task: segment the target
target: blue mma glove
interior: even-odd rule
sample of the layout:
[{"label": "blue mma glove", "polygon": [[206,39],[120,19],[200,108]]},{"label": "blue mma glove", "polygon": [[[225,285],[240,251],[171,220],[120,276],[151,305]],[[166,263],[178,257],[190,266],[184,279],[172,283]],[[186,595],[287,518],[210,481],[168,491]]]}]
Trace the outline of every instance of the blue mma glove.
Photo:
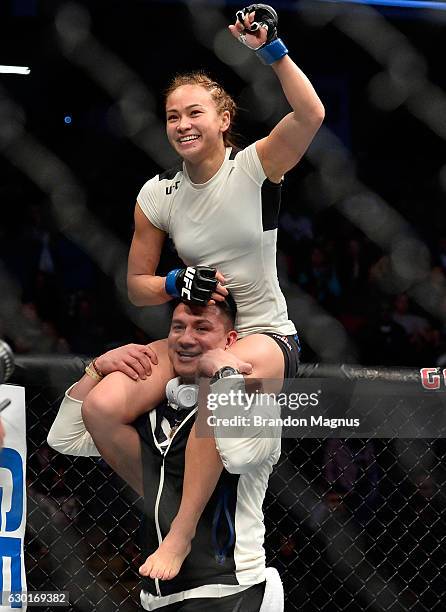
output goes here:
[{"label": "blue mma glove", "polygon": [[166,278],[165,285],[166,292],[173,297],[178,298],[190,304],[205,306],[212,299],[212,295],[216,290],[218,281],[215,277],[217,269],[205,266],[198,266],[194,267],[190,266],[189,267],[180,269],[175,269],[169,272]]}]

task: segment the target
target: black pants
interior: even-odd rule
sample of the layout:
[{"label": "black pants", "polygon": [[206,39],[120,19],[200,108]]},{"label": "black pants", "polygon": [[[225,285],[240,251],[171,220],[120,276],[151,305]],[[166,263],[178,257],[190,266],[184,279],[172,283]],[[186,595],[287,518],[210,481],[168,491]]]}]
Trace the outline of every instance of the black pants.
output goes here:
[{"label": "black pants", "polygon": [[217,598],[196,598],[173,604],[160,608],[158,612],[259,612],[263,599],[265,586],[265,582],[253,586],[238,594]]}]

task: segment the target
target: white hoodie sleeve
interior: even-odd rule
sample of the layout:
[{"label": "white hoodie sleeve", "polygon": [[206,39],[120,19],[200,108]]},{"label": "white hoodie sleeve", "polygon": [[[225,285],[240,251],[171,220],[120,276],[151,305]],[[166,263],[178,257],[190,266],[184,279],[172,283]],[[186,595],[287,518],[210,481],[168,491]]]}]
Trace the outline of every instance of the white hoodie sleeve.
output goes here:
[{"label": "white hoodie sleeve", "polygon": [[91,436],[85,427],[81,413],[82,401],[72,398],[69,394],[74,385],[73,385],[66,391],[55,420],[52,425],[47,438],[48,445],[62,454],[78,456],[100,456]]},{"label": "white hoodie sleeve", "polygon": [[[242,422],[231,425],[222,424],[214,426],[214,434],[217,448],[225,468],[229,473],[243,474],[255,469],[264,463],[276,464],[280,457],[281,445],[281,425],[271,425],[272,422],[278,423],[280,419],[280,406],[273,402],[265,403],[259,399],[250,406],[247,401],[235,406],[224,405],[219,399],[222,395],[229,396],[230,392],[243,394],[238,397],[246,397],[245,383],[243,376],[239,375],[225,378],[213,383],[210,388],[211,393],[214,394],[216,407],[212,414],[217,419],[224,419],[244,416],[246,425]],[[255,416],[262,418],[262,424],[256,424]],[[268,419],[269,426],[265,426],[263,419]]]}]

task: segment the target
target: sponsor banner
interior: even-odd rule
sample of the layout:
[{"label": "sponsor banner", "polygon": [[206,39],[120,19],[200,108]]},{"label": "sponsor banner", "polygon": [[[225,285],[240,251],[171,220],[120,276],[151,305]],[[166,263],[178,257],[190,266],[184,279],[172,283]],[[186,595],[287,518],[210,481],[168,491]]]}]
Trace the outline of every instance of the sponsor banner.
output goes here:
[{"label": "sponsor banner", "polygon": [[[21,595],[26,589],[26,581],[23,550],[26,521],[26,432],[25,409],[25,390],[21,387],[10,385],[0,385],[0,404],[6,400],[10,400],[10,404],[0,414],[5,431],[4,447],[0,452],[0,550],[2,562],[0,578],[2,592]],[[2,600],[1,610],[26,609],[27,605],[20,598],[10,597]]]},{"label": "sponsor banner", "polygon": [[282,387],[279,381],[263,380],[245,380],[239,376],[222,379],[211,385],[203,380],[201,384],[197,428],[198,435],[203,437],[217,434],[221,437],[250,437],[341,438],[446,438],[446,386],[427,388],[420,380],[416,382],[365,380],[354,381],[330,378],[288,379]]}]

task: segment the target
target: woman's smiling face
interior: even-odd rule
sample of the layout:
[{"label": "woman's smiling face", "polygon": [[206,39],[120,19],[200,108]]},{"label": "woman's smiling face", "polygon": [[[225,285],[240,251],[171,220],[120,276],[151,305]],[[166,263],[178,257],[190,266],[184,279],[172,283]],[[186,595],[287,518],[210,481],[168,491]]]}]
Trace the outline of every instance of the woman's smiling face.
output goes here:
[{"label": "woman's smiling face", "polygon": [[166,103],[166,129],[169,142],[182,158],[193,163],[198,163],[208,156],[213,156],[217,147],[224,147],[223,140],[223,134],[229,127],[230,120],[228,111],[219,112],[210,92],[200,85],[183,85],[174,90],[168,97]]}]

